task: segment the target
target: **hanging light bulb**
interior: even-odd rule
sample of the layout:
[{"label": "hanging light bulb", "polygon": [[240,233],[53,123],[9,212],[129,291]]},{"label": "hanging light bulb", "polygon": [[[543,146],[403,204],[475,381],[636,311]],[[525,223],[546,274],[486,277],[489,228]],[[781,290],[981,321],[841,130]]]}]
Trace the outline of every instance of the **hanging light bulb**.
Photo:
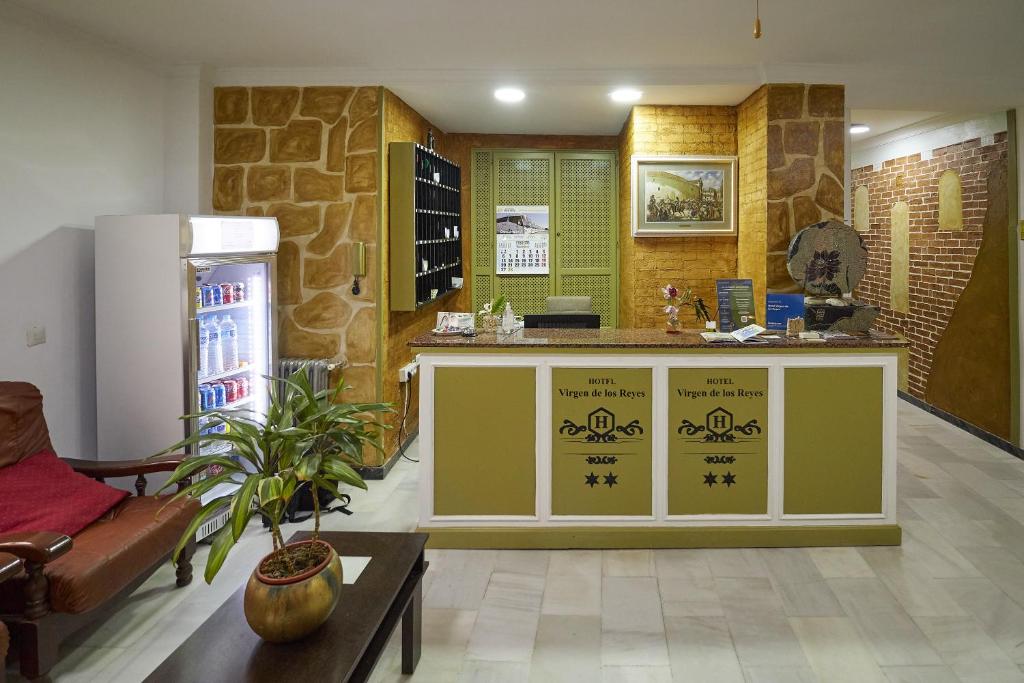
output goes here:
[{"label": "hanging light bulb", "polygon": [[762,35],[761,21],[759,15],[759,0],[755,0],[755,20],[754,24],[753,37],[758,40]]}]

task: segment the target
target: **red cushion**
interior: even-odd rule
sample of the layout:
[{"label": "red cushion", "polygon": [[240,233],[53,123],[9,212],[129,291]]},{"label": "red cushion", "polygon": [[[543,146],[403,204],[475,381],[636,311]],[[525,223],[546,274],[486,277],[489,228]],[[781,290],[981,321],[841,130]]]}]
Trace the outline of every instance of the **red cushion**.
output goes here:
[{"label": "red cushion", "polygon": [[76,472],[52,452],[42,451],[0,470],[0,533],[43,531],[59,532],[71,536],[93,523],[129,494]]}]

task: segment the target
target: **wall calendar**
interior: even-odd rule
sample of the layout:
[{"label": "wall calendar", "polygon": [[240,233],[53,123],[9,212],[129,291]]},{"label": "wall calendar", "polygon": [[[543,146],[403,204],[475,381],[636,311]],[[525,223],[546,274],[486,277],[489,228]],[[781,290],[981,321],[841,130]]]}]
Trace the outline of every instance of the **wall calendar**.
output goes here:
[{"label": "wall calendar", "polygon": [[545,275],[550,273],[549,254],[549,205],[511,206],[496,206],[496,246],[497,250],[496,275]]}]

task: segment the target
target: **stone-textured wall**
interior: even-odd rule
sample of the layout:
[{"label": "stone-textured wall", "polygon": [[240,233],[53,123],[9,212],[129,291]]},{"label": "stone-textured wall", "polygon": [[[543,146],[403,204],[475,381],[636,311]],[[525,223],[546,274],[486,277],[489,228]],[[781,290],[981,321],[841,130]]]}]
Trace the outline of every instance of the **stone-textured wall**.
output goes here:
[{"label": "stone-textured wall", "polygon": [[767,148],[768,120],[767,116],[768,86],[761,86],[737,107],[738,185],[738,216],[737,277],[751,279],[754,284],[755,301],[760,315],[766,315],[762,308],[765,300],[767,253],[766,229],[767,223]]},{"label": "stone-textured wall", "polygon": [[[702,297],[711,309],[715,308],[715,283],[717,279],[735,277],[737,266],[737,239],[733,237],[648,237],[634,238],[631,234],[631,200],[630,161],[632,155],[737,155],[737,110],[730,106],[643,106],[634,106],[620,135],[619,144],[620,171],[619,192],[620,298],[619,327],[663,327],[665,323],[664,306],[657,290],[669,283],[692,288],[696,296]],[[696,327],[696,319],[685,311],[682,319],[685,325]]]},{"label": "stone-textured wall", "polygon": [[845,112],[845,95],[843,85],[768,84],[767,89],[767,184],[766,291],[783,292],[800,291],[786,270],[786,254],[790,240],[800,229],[816,222],[833,218],[842,221],[844,216]]},{"label": "stone-textured wall", "polygon": [[[214,94],[214,209],[220,213],[277,216],[282,233],[278,258],[279,352],[282,357],[326,358],[346,362],[345,380],[356,388],[347,394],[349,400],[376,400],[377,390],[375,362],[377,354],[377,245],[380,88],[374,87],[218,87]],[[359,296],[351,294],[350,244],[359,241],[366,243],[368,267]]]},{"label": "stone-textured wall", "polygon": [[[919,154],[884,161],[878,168],[867,166],[851,170],[851,183],[856,196],[857,188],[866,187],[868,200],[867,231],[861,233],[869,252],[868,271],[857,291],[857,296],[883,309],[876,326],[905,335],[911,343],[909,365],[909,393],[926,400],[935,349],[943,335],[960,298],[972,275],[984,232],[984,219],[990,207],[988,178],[993,166],[1007,166],[1007,133],[998,133],[984,144],[977,138],[934,150],[927,160]],[[904,201],[908,208],[909,246],[909,265],[902,278],[907,284],[907,313],[893,311],[891,255],[892,251],[891,207]],[[950,169],[958,174],[962,188],[962,229],[942,230],[939,226],[939,180]],[[863,217],[855,215],[855,222],[864,225]]]}]

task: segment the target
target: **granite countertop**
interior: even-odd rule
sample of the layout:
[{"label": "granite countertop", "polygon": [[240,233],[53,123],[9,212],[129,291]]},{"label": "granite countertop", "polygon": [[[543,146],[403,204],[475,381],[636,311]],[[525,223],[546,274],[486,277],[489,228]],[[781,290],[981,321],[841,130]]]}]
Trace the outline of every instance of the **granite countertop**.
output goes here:
[{"label": "granite countertop", "polygon": [[466,349],[489,348],[594,348],[717,349],[723,351],[739,349],[864,349],[904,348],[909,344],[904,338],[885,340],[865,336],[821,341],[810,341],[782,336],[778,339],[767,339],[761,344],[742,344],[737,342],[709,343],[700,338],[700,330],[684,330],[677,334],[670,334],[660,329],[605,329],[597,330],[585,329],[521,329],[509,334],[480,332],[477,337],[449,336],[438,336],[428,333],[417,336],[409,342],[409,346],[423,348],[451,348]]}]

